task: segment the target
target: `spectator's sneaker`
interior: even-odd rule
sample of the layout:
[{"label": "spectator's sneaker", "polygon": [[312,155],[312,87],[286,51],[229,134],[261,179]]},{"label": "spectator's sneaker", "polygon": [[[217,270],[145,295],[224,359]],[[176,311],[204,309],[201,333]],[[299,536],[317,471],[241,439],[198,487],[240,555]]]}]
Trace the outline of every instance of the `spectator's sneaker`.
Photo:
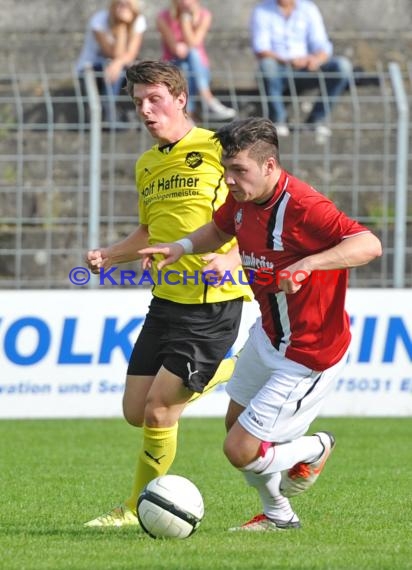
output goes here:
[{"label": "spectator's sneaker", "polygon": [[282,521],[275,521],[269,518],[263,514],[259,514],[254,517],[249,521],[238,527],[229,528],[229,531],[246,531],[250,532],[273,531],[279,531],[291,529],[297,529],[301,527],[300,521],[298,519],[296,515],[293,515],[292,519],[286,522]]},{"label": "spectator's sneaker", "polygon": [[324,144],[328,141],[332,134],[332,132],[330,128],[326,125],[322,124],[316,124],[315,129],[315,139],[317,144]]},{"label": "spectator's sneaker", "polygon": [[110,511],[94,519],[84,523],[84,526],[89,527],[112,527],[133,526],[138,526],[139,524],[137,517],[126,505],[121,505],[114,508]]},{"label": "spectator's sneaker", "polygon": [[236,115],[236,111],[232,108],[227,107],[221,103],[218,99],[214,98],[207,102],[207,107],[210,117],[216,119],[220,120],[224,120],[233,119]]},{"label": "spectator's sneaker", "polygon": [[289,498],[299,494],[310,488],[316,481],[322,471],[327,460],[335,445],[335,438],[330,432],[318,432],[313,434],[319,438],[324,449],[319,458],[315,461],[311,463],[306,463],[302,462],[298,463],[288,470],[282,472],[280,487],[280,491],[282,495]]},{"label": "spectator's sneaker", "polygon": [[280,123],[276,124],[276,130],[279,138],[280,137],[288,137],[290,134],[290,130],[287,124],[285,123]]},{"label": "spectator's sneaker", "polygon": [[329,140],[332,135],[332,129],[324,123],[317,122],[315,123],[305,123],[302,127],[303,132],[307,132],[314,135],[315,142],[318,144],[325,144]]},{"label": "spectator's sneaker", "polygon": [[314,129],[317,136],[325,138],[329,138],[332,134],[332,130],[327,125],[318,123],[320,124],[315,124],[315,129]]}]

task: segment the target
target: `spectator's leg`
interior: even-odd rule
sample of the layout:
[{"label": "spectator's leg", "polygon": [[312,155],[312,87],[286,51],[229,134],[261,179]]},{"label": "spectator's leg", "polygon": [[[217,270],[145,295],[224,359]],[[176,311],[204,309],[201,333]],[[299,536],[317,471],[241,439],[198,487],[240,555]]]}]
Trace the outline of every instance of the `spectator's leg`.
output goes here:
[{"label": "spectator's leg", "polygon": [[106,84],[104,80],[104,69],[102,64],[98,63],[93,65],[93,69],[95,73],[96,81],[97,88],[100,95],[105,96],[107,92],[106,88]]},{"label": "spectator's leg", "polygon": [[194,113],[195,106],[193,98],[197,93],[196,80],[195,82],[194,74],[191,68],[188,58],[183,59],[174,59],[172,63],[179,67],[184,74],[188,83],[189,98],[188,99],[186,109],[189,114]]},{"label": "spectator's leg", "polygon": [[211,99],[212,95],[210,89],[210,68],[204,64],[202,60],[198,49],[193,48],[190,49],[187,57],[187,61],[190,75],[190,80],[191,84],[189,88],[193,96],[199,95],[203,99],[207,98]]},{"label": "spectator's leg", "polygon": [[210,91],[210,72],[209,67],[204,64],[201,58],[199,50],[195,48],[191,48],[188,53],[187,60],[193,79],[197,92],[200,93],[207,91]]},{"label": "spectator's leg", "polygon": [[104,122],[112,123],[115,122],[115,103],[113,100],[113,92],[111,84],[106,81],[104,75],[104,65],[100,63],[97,63],[92,66],[95,72],[97,88],[99,93],[101,97],[102,105],[102,118]]},{"label": "spectator's leg", "polygon": [[122,87],[125,85],[125,72],[124,70],[118,80],[113,83],[110,84],[110,88],[112,93],[115,97],[119,95],[120,95]]},{"label": "spectator's leg", "polygon": [[225,106],[214,96],[210,88],[210,70],[203,60],[198,49],[192,47],[189,51],[187,58],[189,65],[190,72],[196,85],[196,92],[200,95],[203,112],[207,118],[218,119],[232,119],[236,114],[235,110]]},{"label": "spectator's leg", "polygon": [[110,83],[106,81],[106,91],[108,99],[107,104],[107,121],[116,123],[119,122],[124,122],[126,119],[124,114],[117,99],[121,92],[122,88],[126,83],[126,79],[125,70],[124,68],[119,78],[114,82]]},{"label": "spectator's leg", "polygon": [[340,94],[347,89],[353,70],[350,60],[344,57],[333,57],[321,67],[321,71],[324,75],[324,79],[326,88],[326,102],[323,97],[316,102],[307,120],[308,123],[317,123],[323,121],[330,112],[337,100]]},{"label": "spectator's leg", "polygon": [[88,122],[90,121],[90,114],[88,102],[87,92],[85,80],[83,73],[84,72],[80,72],[78,76],[80,91],[81,96],[83,101],[82,104],[84,110],[85,116],[85,121]]},{"label": "spectator's leg", "polygon": [[259,60],[259,69],[262,74],[268,99],[270,120],[278,124],[286,124],[287,120],[287,112],[283,100],[283,94],[285,87],[287,84],[286,67],[280,64],[271,58],[263,58]]}]

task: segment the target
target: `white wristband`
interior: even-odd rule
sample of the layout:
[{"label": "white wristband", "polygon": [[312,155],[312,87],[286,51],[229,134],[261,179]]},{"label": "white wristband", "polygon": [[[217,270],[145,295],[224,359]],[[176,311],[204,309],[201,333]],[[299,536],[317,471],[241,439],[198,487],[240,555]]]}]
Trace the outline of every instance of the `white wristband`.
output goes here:
[{"label": "white wristband", "polygon": [[175,243],[179,244],[183,247],[185,254],[189,254],[193,253],[193,242],[188,238],[184,238],[177,240]]}]

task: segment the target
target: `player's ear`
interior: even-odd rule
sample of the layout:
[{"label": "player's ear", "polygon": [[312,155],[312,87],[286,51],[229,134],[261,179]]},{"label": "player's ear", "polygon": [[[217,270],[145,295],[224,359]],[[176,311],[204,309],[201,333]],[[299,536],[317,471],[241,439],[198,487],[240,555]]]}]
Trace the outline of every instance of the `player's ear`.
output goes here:
[{"label": "player's ear", "polygon": [[269,175],[273,173],[276,169],[278,165],[276,160],[275,157],[271,156],[270,157],[266,159],[263,165],[264,175]]},{"label": "player's ear", "polygon": [[184,109],[187,103],[187,97],[186,93],[182,91],[177,97],[176,99],[180,109]]}]

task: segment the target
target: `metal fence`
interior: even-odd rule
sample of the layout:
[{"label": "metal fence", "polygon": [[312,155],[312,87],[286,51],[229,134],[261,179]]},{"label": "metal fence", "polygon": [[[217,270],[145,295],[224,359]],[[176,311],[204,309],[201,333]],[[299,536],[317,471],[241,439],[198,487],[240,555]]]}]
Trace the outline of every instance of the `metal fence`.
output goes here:
[{"label": "metal fence", "polygon": [[[59,73],[46,72],[41,64],[31,73],[20,73],[10,61],[9,71],[0,77],[0,288],[70,288],[68,273],[72,267],[83,265],[84,252],[91,246],[108,244],[128,234],[137,224],[137,197],[134,182],[134,166],[137,157],[154,143],[139,122],[128,96],[122,96],[114,103],[123,109],[123,121],[109,125],[100,124],[100,100],[94,101],[92,84],[84,91],[74,70],[68,69]],[[412,88],[412,66],[404,72],[395,63],[371,73],[356,72],[348,90],[340,99],[332,113],[330,121],[332,137],[318,141],[312,133],[300,128],[317,92],[301,95],[292,92],[287,98],[294,127],[289,137],[280,139],[281,160],[284,167],[334,200],[343,211],[367,225],[382,239],[384,255],[369,266],[352,270],[351,285],[358,287],[406,287],[412,285],[411,242],[411,213],[408,206],[411,190],[408,183],[409,145],[409,104]],[[219,87],[217,94],[223,102],[235,108],[241,117],[268,114],[268,101],[261,78],[252,69],[240,77],[229,68],[213,71]],[[198,123],[213,129],[218,125],[202,114]],[[251,89],[237,88],[249,84]]]}]

